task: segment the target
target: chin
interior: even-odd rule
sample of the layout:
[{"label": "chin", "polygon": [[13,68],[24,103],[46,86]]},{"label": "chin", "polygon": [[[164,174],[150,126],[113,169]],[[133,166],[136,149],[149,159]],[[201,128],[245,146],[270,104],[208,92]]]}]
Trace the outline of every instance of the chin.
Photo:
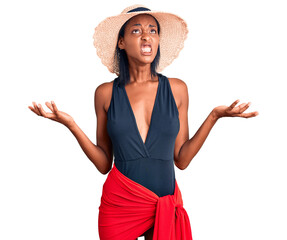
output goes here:
[{"label": "chin", "polygon": [[139,55],[141,56],[137,56],[130,59],[132,61],[136,62],[136,64],[141,65],[145,65],[150,64],[154,61],[155,57],[156,56],[149,56]]},{"label": "chin", "polygon": [[150,64],[154,61],[155,57],[156,56],[142,56],[140,60],[141,61],[144,63],[149,64]]}]

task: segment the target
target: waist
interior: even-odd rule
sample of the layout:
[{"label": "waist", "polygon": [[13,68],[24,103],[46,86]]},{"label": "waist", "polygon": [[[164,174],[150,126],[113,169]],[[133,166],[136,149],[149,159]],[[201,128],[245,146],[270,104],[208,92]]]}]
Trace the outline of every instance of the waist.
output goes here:
[{"label": "waist", "polygon": [[174,162],[170,160],[166,160],[151,158],[142,158],[126,161],[120,160],[116,157],[115,162],[116,168],[124,175],[130,179],[136,182],[155,193],[160,197],[168,195],[172,195],[174,193],[175,183],[175,177]]}]

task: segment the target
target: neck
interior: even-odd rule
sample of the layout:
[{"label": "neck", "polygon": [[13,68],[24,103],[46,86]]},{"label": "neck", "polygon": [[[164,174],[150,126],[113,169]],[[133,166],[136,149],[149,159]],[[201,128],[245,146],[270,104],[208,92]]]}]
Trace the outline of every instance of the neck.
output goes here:
[{"label": "neck", "polygon": [[132,64],[130,64],[129,68],[130,78],[130,82],[134,82],[143,83],[148,81],[157,79],[157,76],[151,76],[150,64],[146,64],[141,66],[137,64],[138,65]]}]

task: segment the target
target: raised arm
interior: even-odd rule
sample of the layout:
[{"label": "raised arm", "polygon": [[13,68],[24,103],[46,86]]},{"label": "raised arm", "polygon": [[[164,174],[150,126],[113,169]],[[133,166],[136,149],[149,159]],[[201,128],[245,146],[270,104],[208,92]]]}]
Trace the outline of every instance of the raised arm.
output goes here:
[{"label": "raised arm", "polygon": [[180,128],[175,144],[175,149],[174,158],[175,164],[179,169],[183,170],[187,167],[198,152],[202,146],[210,132],[212,128],[220,117],[241,117],[248,118],[257,116],[259,112],[244,113],[250,105],[250,103],[243,103],[236,107],[236,105],[239,101],[238,99],[229,106],[219,106],[214,108],[210,113],[197,131],[192,138],[189,139],[188,118],[188,105],[189,99],[187,86],[182,80],[178,79],[174,79],[173,82],[175,95],[177,97],[179,104],[178,108],[179,112]]},{"label": "raised arm", "polygon": [[106,121],[107,121],[105,108],[104,107],[109,94],[107,95],[108,89],[105,83],[97,87],[95,94],[94,100],[95,104],[95,110],[97,117],[97,145],[94,144],[79,127],[71,116],[64,112],[58,110],[57,106],[53,101],[45,103],[48,108],[52,111],[52,113],[46,112],[44,110],[40,104],[38,105],[33,101],[34,108],[29,106],[30,109],[39,116],[45,117],[58,122],[66,126],[72,133],[76,138],[79,144],[86,155],[102,174],[108,173],[111,168],[113,155],[112,154],[112,146],[107,133],[106,126]]}]

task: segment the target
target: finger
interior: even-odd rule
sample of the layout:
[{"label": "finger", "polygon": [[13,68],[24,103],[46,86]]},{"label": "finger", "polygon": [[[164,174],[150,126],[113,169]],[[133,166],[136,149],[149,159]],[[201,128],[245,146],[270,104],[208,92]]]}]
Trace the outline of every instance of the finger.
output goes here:
[{"label": "finger", "polygon": [[34,109],[36,113],[40,116],[41,116],[41,114],[37,105],[34,101],[33,103]]},{"label": "finger", "polygon": [[52,106],[50,102],[45,102],[46,106],[53,112],[54,111]]},{"label": "finger", "polygon": [[239,117],[249,118],[257,116],[259,114],[256,110],[255,112],[245,113],[238,114]]},{"label": "finger", "polygon": [[58,111],[58,109],[55,103],[53,102],[55,101],[50,101],[52,102],[52,106],[54,109],[55,113],[59,112]]},{"label": "finger", "polygon": [[240,100],[239,99],[235,101],[229,106],[229,109],[233,109]]},{"label": "finger", "polygon": [[29,109],[36,114],[39,115],[34,109],[33,107],[29,106],[28,107]]},{"label": "finger", "polygon": [[38,107],[40,112],[43,117],[47,118],[48,117],[47,114],[42,107],[41,104],[38,104]]},{"label": "finger", "polygon": [[249,102],[247,103],[242,104],[238,107],[240,108],[239,113],[242,113],[247,110],[251,103]]}]

